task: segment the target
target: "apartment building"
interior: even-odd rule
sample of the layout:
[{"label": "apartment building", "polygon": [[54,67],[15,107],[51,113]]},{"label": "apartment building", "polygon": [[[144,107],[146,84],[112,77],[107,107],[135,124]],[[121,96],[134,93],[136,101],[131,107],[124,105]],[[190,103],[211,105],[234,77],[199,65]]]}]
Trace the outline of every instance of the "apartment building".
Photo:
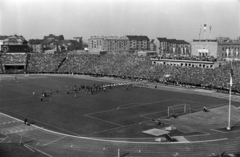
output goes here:
[{"label": "apartment building", "polygon": [[106,53],[110,54],[127,53],[129,45],[128,44],[128,38],[125,36],[91,36],[91,37],[88,41],[88,49],[90,53],[95,54],[101,54]]},{"label": "apartment building", "polygon": [[43,43],[42,45],[43,40],[39,39],[30,39],[29,42],[31,48],[31,52],[43,53]]},{"label": "apartment building", "polygon": [[151,50],[150,49],[150,41],[148,37],[146,36],[141,36],[143,35],[138,36],[134,35],[127,35],[126,37],[128,38],[129,42],[129,52],[145,51]]},{"label": "apartment building", "polygon": [[157,38],[157,53],[161,55],[168,55],[166,54],[175,55],[183,55],[187,56],[191,55],[191,50],[190,52],[191,48],[190,50],[191,47],[190,43],[187,42],[183,40],[172,39],[162,38]]}]

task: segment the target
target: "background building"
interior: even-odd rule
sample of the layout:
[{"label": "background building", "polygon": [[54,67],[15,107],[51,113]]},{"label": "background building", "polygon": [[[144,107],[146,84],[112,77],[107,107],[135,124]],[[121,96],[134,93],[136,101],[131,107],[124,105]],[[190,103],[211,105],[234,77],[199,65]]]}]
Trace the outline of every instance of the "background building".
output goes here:
[{"label": "background building", "polygon": [[29,42],[29,44],[31,48],[31,52],[43,53],[43,44],[42,46],[43,40],[39,39],[30,39]]},{"label": "background building", "polygon": [[192,52],[192,56],[208,57],[212,57],[218,60],[235,59],[240,59],[240,41],[236,40],[232,40],[228,38],[218,38],[218,40],[193,40],[192,44],[191,42]]},{"label": "background building", "polygon": [[154,40],[153,38],[150,42],[149,50],[152,51],[156,51],[156,45]]},{"label": "background building", "polygon": [[51,34],[47,36],[44,36],[43,43],[42,41],[43,47],[43,51],[46,53],[51,53],[60,52],[61,50],[59,43],[60,42],[64,40],[64,36],[62,35],[57,36],[52,34]]},{"label": "background building", "polygon": [[9,36],[4,40],[3,41],[3,45],[24,45],[28,44],[27,40],[22,36],[14,35],[10,36]]},{"label": "background building", "polygon": [[3,44],[3,41],[9,37],[10,36],[0,36],[0,50],[1,52],[1,48]]},{"label": "background building", "polygon": [[160,55],[180,55],[189,56],[191,54],[190,50],[191,44],[183,40],[170,39],[164,38],[157,38],[157,45],[156,43],[157,49],[157,53]]},{"label": "background building", "polygon": [[208,57],[212,57],[217,58],[218,56],[217,51],[218,45],[218,41],[216,40],[193,40],[193,42],[191,44],[191,49],[192,47],[191,54],[193,56]]},{"label": "background building", "polygon": [[67,40],[63,40],[58,42],[61,48],[61,52],[71,51],[76,50],[83,50],[82,39],[82,37],[74,37],[74,40],[69,39]]},{"label": "background building", "polygon": [[226,42],[218,42],[218,50],[217,48],[218,54],[218,60],[229,60],[227,59],[239,60],[240,58],[240,41],[228,41]]},{"label": "background building", "polygon": [[7,38],[5,38],[5,39],[0,42],[2,42],[1,47],[1,51],[4,53],[25,53],[30,51],[30,48],[27,41],[23,36],[13,35],[11,36],[7,36]]},{"label": "background building", "polygon": [[146,36],[140,36],[130,35],[125,36],[128,38],[129,42],[129,52],[147,51],[150,50],[150,41],[148,37]]},{"label": "background building", "polygon": [[92,36],[88,41],[88,50],[90,53],[97,54],[102,54],[106,53],[110,54],[125,53],[128,51],[128,38],[124,36]]}]

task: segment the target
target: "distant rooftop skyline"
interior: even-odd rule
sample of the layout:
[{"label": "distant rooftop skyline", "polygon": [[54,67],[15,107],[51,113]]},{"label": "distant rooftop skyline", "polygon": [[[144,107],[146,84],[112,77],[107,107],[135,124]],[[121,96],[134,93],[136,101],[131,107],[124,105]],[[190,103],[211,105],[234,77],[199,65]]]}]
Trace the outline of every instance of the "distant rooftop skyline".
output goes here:
[{"label": "distant rooftop skyline", "polygon": [[71,1],[63,0],[0,0],[0,35],[23,35],[27,40],[32,39],[41,39],[49,34],[60,35],[64,35],[64,39],[72,39],[77,36],[82,37],[85,42],[92,36],[106,36],[145,35],[152,39],[159,37],[165,37],[171,39],[182,39],[188,41],[199,38],[200,26],[201,28],[201,39],[205,39],[204,30],[203,26],[207,23],[207,34],[206,38],[210,38],[209,31],[209,27],[211,24],[211,38],[214,39],[220,36],[235,39],[240,35],[240,0],[69,0]]}]

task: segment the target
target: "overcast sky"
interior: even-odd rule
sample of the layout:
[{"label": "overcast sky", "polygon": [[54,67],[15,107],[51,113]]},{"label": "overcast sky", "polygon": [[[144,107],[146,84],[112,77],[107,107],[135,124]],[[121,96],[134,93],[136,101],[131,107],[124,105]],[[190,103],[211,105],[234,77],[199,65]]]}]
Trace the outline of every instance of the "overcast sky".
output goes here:
[{"label": "overcast sky", "polygon": [[[240,0],[0,0],[0,35],[14,35],[12,34],[22,35],[27,39],[37,38],[41,39],[45,36],[51,34],[60,35],[64,35],[65,39],[71,39],[76,36],[83,37],[84,42],[93,35],[116,35],[120,36],[127,35],[146,35],[151,39],[156,39],[156,37],[163,37],[181,39],[189,41],[199,38],[200,26],[201,28],[201,38],[205,38],[203,27],[205,23],[212,26],[212,38],[223,36],[229,37],[234,39],[240,35]],[[206,37],[209,38],[209,26]]]}]

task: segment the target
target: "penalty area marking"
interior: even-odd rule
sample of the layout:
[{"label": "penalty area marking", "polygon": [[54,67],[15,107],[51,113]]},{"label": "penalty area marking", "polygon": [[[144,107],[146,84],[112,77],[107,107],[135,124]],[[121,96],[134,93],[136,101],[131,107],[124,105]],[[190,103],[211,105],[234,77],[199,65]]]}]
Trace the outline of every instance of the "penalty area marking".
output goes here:
[{"label": "penalty area marking", "polygon": [[[136,107],[136,106],[151,105],[151,104],[159,103],[159,102],[172,101],[177,99],[169,99],[170,100],[156,101],[156,102],[148,102],[148,103],[139,104],[139,103],[129,103],[129,104],[125,104],[117,107],[117,109],[122,109],[121,107],[123,107],[123,106],[131,105],[131,104],[139,104],[139,105],[129,106],[129,107],[125,107],[125,108],[129,108],[129,107]],[[123,109],[124,109],[124,108]]]},{"label": "penalty area marking", "polygon": [[[167,114],[167,110],[162,110],[164,111],[153,112],[145,114],[140,115],[140,117],[148,118],[150,118],[145,115],[150,115],[158,113],[166,112]],[[165,117],[167,117],[166,115]]]},{"label": "penalty area marking", "polygon": [[[124,143],[141,144],[160,144],[162,143],[154,142],[141,142],[125,141],[110,140],[98,139],[89,137],[85,137],[70,135],[62,133],[57,132],[50,130],[39,127],[34,125],[35,127],[39,128],[39,129],[47,132],[54,133],[59,135],[63,135],[74,138],[88,140],[96,141],[107,142]],[[223,138],[221,139],[208,140],[200,141],[194,141],[190,143],[200,143],[209,142],[220,141],[229,139],[227,138]],[[163,143],[166,144],[174,144],[185,143],[183,142],[172,142],[168,143]],[[19,119],[13,117],[5,114],[4,113],[0,113],[1,114],[14,119],[19,120]]]},{"label": "penalty area marking", "polygon": [[112,122],[108,121],[94,117],[86,115],[83,116],[94,119],[108,123],[112,124],[123,127],[125,126]]},{"label": "penalty area marking", "polygon": [[147,105],[155,103],[159,103],[169,101],[173,101],[177,99],[170,99],[168,100],[153,102],[145,104],[138,105],[126,107],[124,108],[114,109],[102,111],[90,113],[84,115],[84,116],[93,115],[95,114],[107,112],[121,110],[122,109],[133,108],[134,107]]}]

